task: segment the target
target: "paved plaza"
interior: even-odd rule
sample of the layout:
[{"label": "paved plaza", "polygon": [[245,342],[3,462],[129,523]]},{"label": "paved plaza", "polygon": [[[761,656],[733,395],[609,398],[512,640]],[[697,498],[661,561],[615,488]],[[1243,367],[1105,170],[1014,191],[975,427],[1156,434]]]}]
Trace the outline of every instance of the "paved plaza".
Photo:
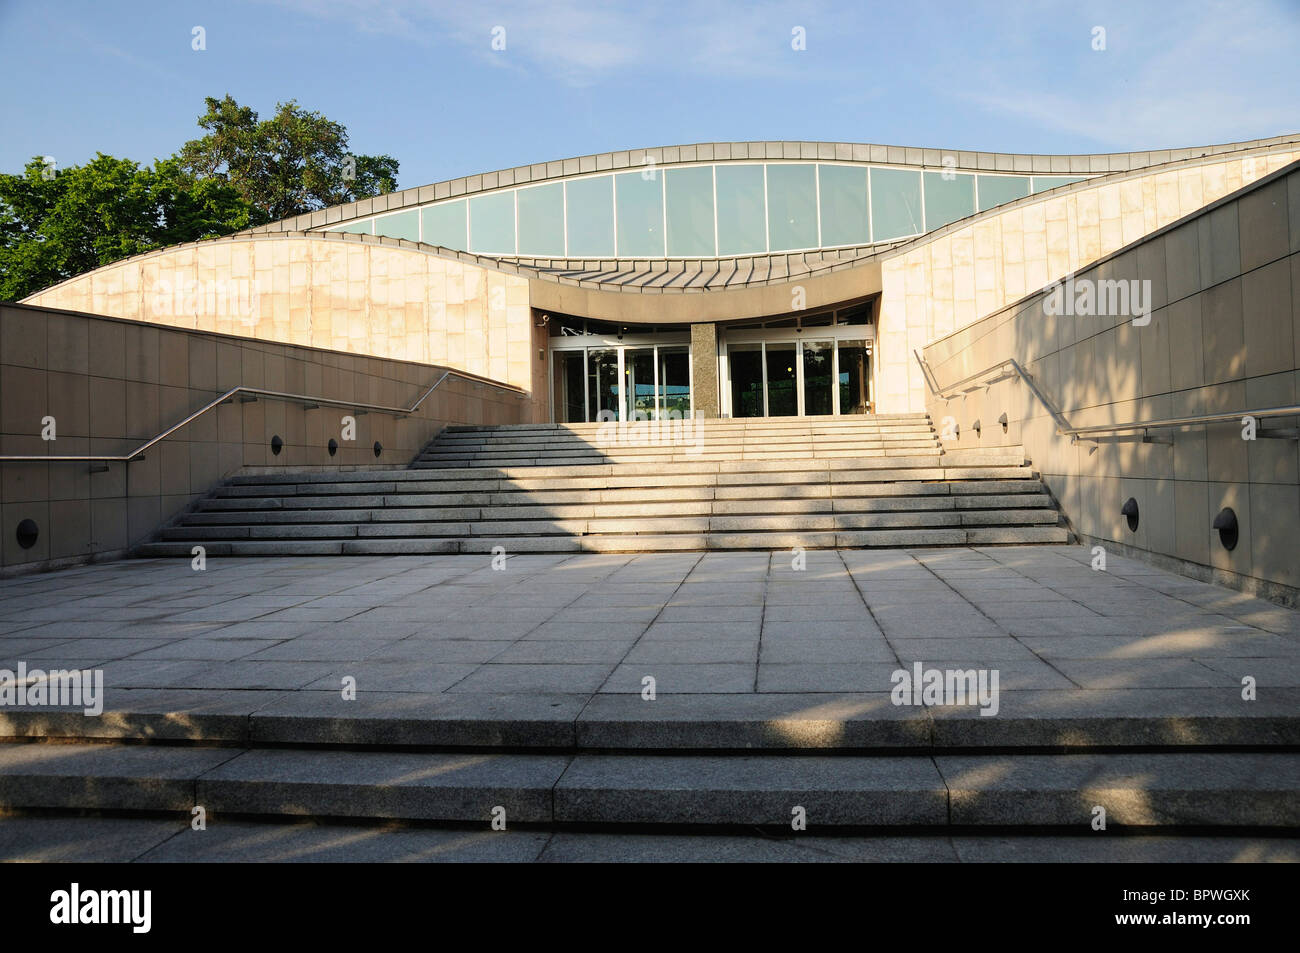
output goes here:
[{"label": "paved plaza", "polygon": [[[0,669],[102,669],[104,714],[87,719],[75,706],[9,707],[1,711],[0,786],[7,804],[53,808],[0,818],[0,858],[14,860],[369,860],[1150,861],[1294,861],[1295,720],[1300,696],[1300,613],[1111,554],[1103,572],[1083,546],[715,553],[210,558],[200,571],[188,560],[124,560],[0,581]],[[924,667],[998,672],[997,718],[969,705],[898,705],[891,693],[896,671]],[[794,838],[770,826],[793,803],[813,804],[822,830]],[[1089,839],[1086,807],[1101,797],[1133,835]],[[200,834],[188,828],[189,804],[218,804],[216,824]],[[509,831],[487,831],[483,811],[513,797]],[[83,804],[109,813],[72,817]]]},{"label": "paved plaza", "polygon": [[888,693],[893,671],[914,664],[998,669],[1003,693],[1152,689],[1232,691],[1248,675],[1262,688],[1300,687],[1300,612],[1112,555],[1105,571],[1093,570],[1087,548],[1056,547],[784,553],[520,555],[493,563],[490,556],[212,558],[201,572],[184,560],[126,560],[0,581],[0,667],[102,668],[109,709],[122,691],[168,689],[261,694],[267,702],[288,693],[340,693],[341,678],[355,677],[359,694],[636,696],[649,674],[661,695]]}]

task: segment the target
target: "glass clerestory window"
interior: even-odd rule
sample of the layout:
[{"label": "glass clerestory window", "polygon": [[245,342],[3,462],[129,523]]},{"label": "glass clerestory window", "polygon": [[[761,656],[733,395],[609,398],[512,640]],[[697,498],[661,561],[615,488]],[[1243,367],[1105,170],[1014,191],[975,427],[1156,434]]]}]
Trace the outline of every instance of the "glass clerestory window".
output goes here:
[{"label": "glass clerestory window", "polygon": [[663,172],[658,170],[615,175],[617,215],[617,254],[621,257],[664,257],[664,243]]},{"label": "glass clerestory window", "polygon": [[689,258],[722,257],[852,246],[908,238],[1033,194],[1081,180],[1076,176],[948,172],[833,163],[796,161],[710,164],[680,168],[636,170],[499,190],[328,226],[330,230],[390,236],[489,255],[547,258]]},{"label": "glass clerestory window", "polygon": [[672,257],[712,257],[716,255],[714,219],[714,193],[713,166],[668,170],[664,173],[667,222],[667,254]]},{"label": "glass clerestory window", "polygon": [[517,193],[518,229],[518,254],[525,256],[552,257],[561,258],[565,257],[564,200],[564,183],[554,183],[548,185],[519,189]]},{"label": "glass clerestory window", "polygon": [[572,258],[595,257],[614,257],[614,201],[611,175],[593,178],[573,180],[563,184],[566,190],[566,212],[567,256]]}]

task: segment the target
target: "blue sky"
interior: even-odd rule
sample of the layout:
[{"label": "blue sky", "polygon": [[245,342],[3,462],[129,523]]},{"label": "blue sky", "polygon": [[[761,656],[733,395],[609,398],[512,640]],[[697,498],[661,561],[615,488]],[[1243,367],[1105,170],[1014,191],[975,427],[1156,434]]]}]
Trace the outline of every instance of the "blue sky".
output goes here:
[{"label": "blue sky", "polygon": [[[401,187],[526,163],[637,147],[720,140],[787,139],[850,141],[1011,152],[1102,152],[1205,144],[1300,132],[1300,0],[1233,0],[1229,2],[981,2],[719,2],[669,3],[365,0],[225,0],[221,2],[71,2],[67,0],[0,0],[0,56],[8,80],[0,93],[0,171],[17,172],[31,155],[52,155],[60,166],[83,162],[99,151],[143,161],[170,154],[195,134],[204,96],[227,94],[269,116],[278,101],[293,99],[347,126],[356,153],[389,153],[401,161]],[[491,50],[493,27],[505,27],[505,51]],[[792,28],[805,28],[806,50],[791,49]],[[194,26],[206,30],[206,50],[191,49]],[[1093,30],[1105,28],[1106,50],[1093,50]]]}]

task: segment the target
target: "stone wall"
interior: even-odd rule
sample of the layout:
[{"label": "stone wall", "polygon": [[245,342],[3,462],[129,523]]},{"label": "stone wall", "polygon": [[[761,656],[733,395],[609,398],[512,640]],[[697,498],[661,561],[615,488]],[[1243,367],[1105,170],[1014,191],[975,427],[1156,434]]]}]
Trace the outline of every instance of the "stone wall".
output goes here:
[{"label": "stone wall", "polygon": [[[1035,294],[925,348],[924,353],[942,387],[1011,357],[1017,358],[1074,427],[1292,406],[1300,393],[1300,166],[1299,162],[1119,251],[1074,276],[1075,281],[1150,280],[1153,310],[1147,325],[1126,316],[1073,316],[1045,313],[1045,294]],[[1300,444],[1291,439],[1243,440],[1241,421],[1152,433],[1159,442],[1143,442],[1141,433],[1075,443],[1057,435],[1054,420],[1018,379],[1010,379],[947,402],[928,396],[927,408],[939,426],[949,416],[961,433],[949,448],[1022,444],[1079,534],[1175,562],[1176,568],[1294,603],[1300,590]],[[1240,526],[1237,548],[1227,551],[1210,524],[1224,506],[1234,509]],[[1131,497],[1139,503],[1139,528],[1131,532],[1120,508]],[[1261,421],[1260,428],[1296,428],[1296,417]],[[1009,420],[1005,434],[996,419],[1004,412]]]},{"label": "stone wall", "polygon": [[1110,254],[1300,158],[1293,144],[1177,163],[1092,182],[1084,182],[1017,202],[1000,212],[949,227],[882,261],[882,298],[878,326],[877,371],[878,412],[918,412],[925,407],[926,387],[912,353],[935,339],[947,335]]},{"label": "stone wall", "polygon": [[[24,299],[24,303],[348,353],[446,366],[532,390],[534,382],[533,332],[527,279],[425,251],[391,245],[347,240],[340,236],[282,234],[220,239],[133,257],[60,283]],[[539,413],[546,405],[544,390],[534,404]]]},{"label": "stone wall", "polygon": [[[359,355],[24,305],[0,305],[0,455],[120,455],[129,452],[231,388],[242,385],[323,398],[391,406],[409,406],[445,371],[441,366]],[[410,419],[375,412],[356,416],[356,441],[340,440],[344,408],[317,408],[271,399],[223,404],[165,440],[138,462],[92,465],[84,462],[0,463],[0,570],[39,567],[121,554],[209,492],[222,479],[245,468],[404,467],[444,425],[518,423],[529,410],[521,391],[495,384],[448,377]],[[16,539],[18,523],[31,518],[40,530],[35,546],[23,548]],[[45,417],[54,417],[56,441],[46,442],[41,436]],[[279,455],[271,450],[274,435],[284,441]],[[332,457],[326,446],[331,436],[340,442]]]}]

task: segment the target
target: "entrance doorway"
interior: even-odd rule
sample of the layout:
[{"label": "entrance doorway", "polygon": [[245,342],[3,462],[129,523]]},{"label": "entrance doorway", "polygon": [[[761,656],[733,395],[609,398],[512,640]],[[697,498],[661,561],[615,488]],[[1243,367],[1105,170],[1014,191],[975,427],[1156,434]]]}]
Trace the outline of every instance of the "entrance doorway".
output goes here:
[{"label": "entrance doorway", "polygon": [[689,419],[693,412],[689,336],[685,334],[609,335],[585,333],[553,337],[551,351],[552,372],[551,377],[552,419],[557,422],[584,422]]},{"label": "entrance doorway", "polygon": [[861,326],[808,329],[800,333],[783,333],[786,329],[760,329],[727,332],[723,346],[726,381],[722,388],[723,414],[734,418],[873,414],[872,379],[873,328]]}]

